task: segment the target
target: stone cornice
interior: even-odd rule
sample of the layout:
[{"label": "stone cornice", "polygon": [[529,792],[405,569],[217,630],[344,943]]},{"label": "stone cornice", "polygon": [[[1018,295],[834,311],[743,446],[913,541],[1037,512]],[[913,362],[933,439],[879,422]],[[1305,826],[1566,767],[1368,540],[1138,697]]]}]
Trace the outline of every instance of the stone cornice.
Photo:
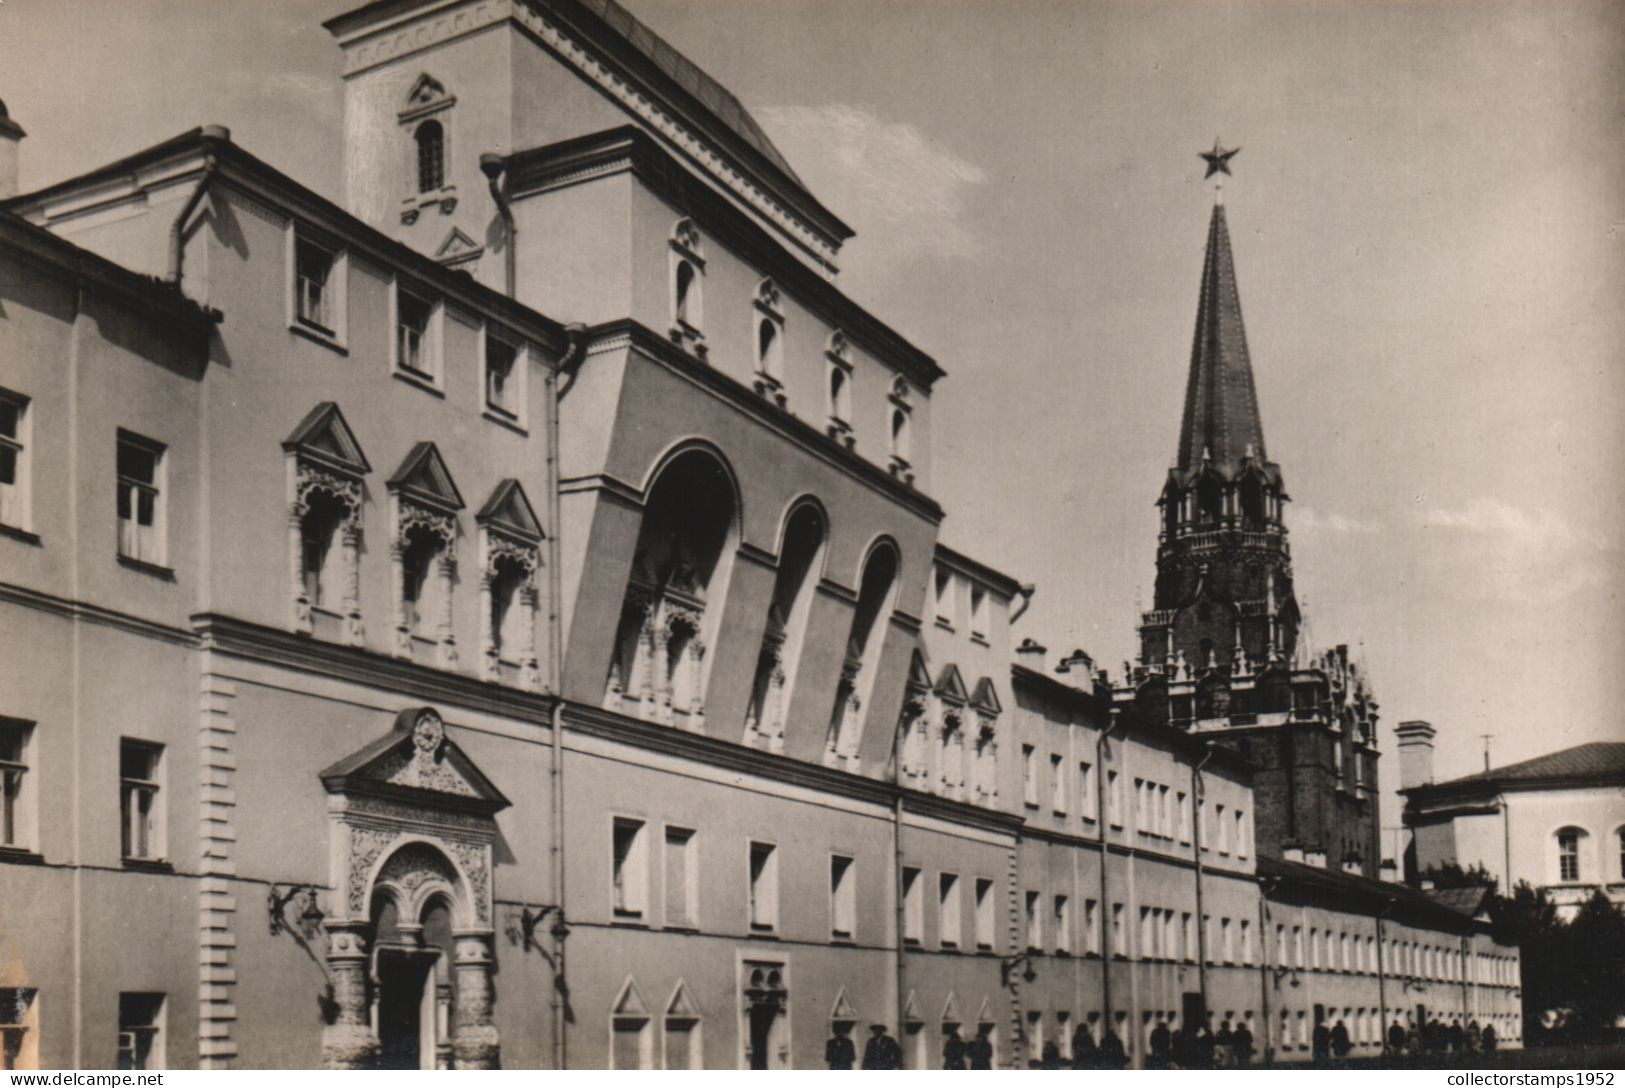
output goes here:
[{"label": "stone cornice", "polygon": [[935,550],[935,561],[998,593],[1007,600],[1013,599],[1021,590],[1020,584],[1015,578],[959,552],[939,542]]},{"label": "stone cornice", "polygon": [[796,258],[729,200],[699,180],[643,130],[629,125],[519,152],[509,157],[509,191],[514,200],[566,184],[628,170],[660,197],[696,221],[705,234],[713,236],[830,325],[841,330],[847,338],[927,391],[945,373],[932,358],[849,298],[821,274]]},{"label": "stone cornice", "polygon": [[700,387],[772,431],[934,525],[940,522],[945,513],[934,500],[902,482],[818,429],[778,408],[725,374],[701,362],[656,332],[628,317],[593,327],[586,336],[590,344],[623,337],[636,353]]},{"label": "stone cornice", "polygon": [[45,612],[61,617],[79,620],[178,645],[196,646],[199,642],[192,632],[85,602],[72,600],[14,584],[0,583],[0,600]]}]

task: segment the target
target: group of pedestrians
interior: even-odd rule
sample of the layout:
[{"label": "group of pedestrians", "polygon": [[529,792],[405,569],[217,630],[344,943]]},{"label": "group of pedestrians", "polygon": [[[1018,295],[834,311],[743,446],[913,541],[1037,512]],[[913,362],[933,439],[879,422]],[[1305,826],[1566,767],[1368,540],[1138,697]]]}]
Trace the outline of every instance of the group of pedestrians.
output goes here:
[{"label": "group of pedestrians", "polygon": [[[1419,1028],[1414,1025],[1407,1028],[1396,1021],[1389,1027],[1387,1035],[1387,1052],[1393,1055],[1435,1056],[1479,1054],[1491,1054],[1498,1048],[1498,1037],[1493,1025],[1480,1026],[1476,1018],[1463,1027],[1458,1021],[1447,1025],[1434,1018],[1426,1021]],[[1334,1037],[1332,1047],[1335,1053],[1336,1045]]]},{"label": "group of pedestrians", "polygon": [[[973,1038],[967,1041],[962,1039],[957,1029],[947,1032],[943,1048],[943,1069],[992,1070],[993,1050],[989,1026],[983,1025]],[[891,1070],[904,1068],[904,1053],[898,1041],[889,1034],[886,1025],[876,1022],[870,1026],[871,1034],[864,1047],[861,1068],[865,1070]],[[852,1070],[857,1059],[856,1046],[850,1036],[850,1026],[840,1025],[825,1045],[825,1059],[829,1070]]]},{"label": "group of pedestrians", "polygon": [[1252,1064],[1255,1043],[1250,1029],[1243,1023],[1233,1028],[1229,1020],[1224,1020],[1216,1033],[1203,1022],[1192,1029],[1185,1027],[1171,1030],[1167,1023],[1159,1023],[1153,1030],[1149,1042],[1148,1068],[1179,1069],[1248,1068]]}]

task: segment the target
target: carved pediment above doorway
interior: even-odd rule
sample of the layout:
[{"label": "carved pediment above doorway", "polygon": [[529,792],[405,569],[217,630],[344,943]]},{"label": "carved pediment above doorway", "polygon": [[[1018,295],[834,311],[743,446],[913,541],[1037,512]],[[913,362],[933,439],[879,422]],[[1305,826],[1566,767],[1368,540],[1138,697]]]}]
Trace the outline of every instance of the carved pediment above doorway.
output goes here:
[{"label": "carved pediment above doorway", "polygon": [[446,736],[443,720],[433,708],[421,707],[399,712],[391,731],[320,773],[321,779],[329,794],[368,795],[419,803],[428,808],[444,808],[490,817],[511,804],[456,744]]}]

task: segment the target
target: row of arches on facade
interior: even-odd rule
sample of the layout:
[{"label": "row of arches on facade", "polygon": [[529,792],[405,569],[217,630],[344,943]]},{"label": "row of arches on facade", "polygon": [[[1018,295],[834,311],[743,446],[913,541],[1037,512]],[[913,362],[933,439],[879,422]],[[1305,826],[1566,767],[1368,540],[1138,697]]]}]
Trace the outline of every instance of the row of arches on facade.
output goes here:
[{"label": "row of arches on facade", "polygon": [[[692,731],[738,736],[747,744],[782,752],[787,713],[808,634],[814,594],[825,579],[831,526],[827,510],[817,498],[806,494],[791,503],[782,519],[773,586],[762,617],[762,634],[744,721],[707,726],[708,646],[716,637],[742,533],[743,520],[737,479],[724,456],[709,444],[693,441],[679,444],[660,461],[645,492],[643,515],[627,580],[606,683],[605,706],[621,712]],[[883,644],[883,621],[893,609],[901,571],[900,550],[891,538],[879,535],[867,548],[858,576],[838,684],[831,690],[825,752],[828,761],[855,764],[859,757],[863,708]]]}]

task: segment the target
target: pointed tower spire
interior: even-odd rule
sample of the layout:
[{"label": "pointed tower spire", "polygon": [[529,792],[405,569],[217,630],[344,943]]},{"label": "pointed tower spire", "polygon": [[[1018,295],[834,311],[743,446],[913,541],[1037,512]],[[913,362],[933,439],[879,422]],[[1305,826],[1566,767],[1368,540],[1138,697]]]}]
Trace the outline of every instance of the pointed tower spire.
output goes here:
[{"label": "pointed tower spire", "polygon": [[1224,205],[1217,202],[1212,210],[1182,424],[1178,460],[1180,468],[1197,468],[1206,458],[1226,467],[1240,461],[1249,448],[1259,461],[1267,458],[1239,299]]}]

